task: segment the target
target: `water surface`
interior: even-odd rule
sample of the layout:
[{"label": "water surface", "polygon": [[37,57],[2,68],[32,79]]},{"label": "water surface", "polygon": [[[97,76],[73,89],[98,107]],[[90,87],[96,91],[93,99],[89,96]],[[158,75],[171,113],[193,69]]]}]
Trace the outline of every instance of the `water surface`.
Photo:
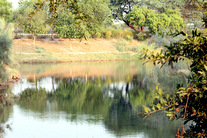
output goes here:
[{"label": "water surface", "polygon": [[151,104],[153,100],[153,94],[157,85],[167,93],[173,93],[178,82],[186,83],[186,79],[184,75],[176,74],[177,70],[184,68],[182,64],[177,64],[174,70],[167,67],[161,69],[150,64],[143,65],[140,61],[124,61],[122,62],[105,62],[83,63],[42,64],[22,64],[20,70],[24,79],[10,88],[13,93],[19,97],[15,104],[9,110],[5,110],[6,114],[4,118],[0,120],[2,124],[10,124],[11,129],[7,129],[3,136],[10,138],[19,137],[23,137],[27,138],[32,137],[42,138],[49,137],[53,138],[62,137],[110,137],[127,137],[150,138],[167,138],[174,137],[180,122],[178,121],[171,122],[166,118],[164,114],[156,114],[144,120],[141,112],[143,112],[142,106]]}]

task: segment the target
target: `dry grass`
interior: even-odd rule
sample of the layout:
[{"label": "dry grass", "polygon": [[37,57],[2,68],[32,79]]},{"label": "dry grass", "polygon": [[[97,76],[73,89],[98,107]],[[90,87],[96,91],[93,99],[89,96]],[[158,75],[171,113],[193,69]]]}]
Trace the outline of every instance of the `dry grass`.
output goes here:
[{"label": "dry grass", "polygon": [[[13,43],[13,48],[12,50],[14,54],[14,58],[19,62],[25,62],[29,63],[40,62],[66,62],[81,61],[112,60],[116,60],[137,59],[138,57],[138,53],[129,51],[121,52],[116,49],[116,44],[121,40],[117,39],[91,39],[87,41],[81,41],[76,39],[72,39],[69,44],[69,39],[57,39],[53,41],[52,41],[48,39],[41,39],[36,42],[36,46],[33,45],[33,40],[31,39],[16,39]],[[129,41],[127,47],[135,48],[133,47],[138,46],[139,46],[139,42],[135,40],[131,40],[133,41]]]}]

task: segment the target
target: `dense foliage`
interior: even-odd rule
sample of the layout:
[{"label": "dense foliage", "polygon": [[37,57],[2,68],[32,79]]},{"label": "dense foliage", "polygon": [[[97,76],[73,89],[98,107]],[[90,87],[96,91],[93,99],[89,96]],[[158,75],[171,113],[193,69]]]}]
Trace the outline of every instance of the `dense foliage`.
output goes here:
[{"label": "dense foliage", "polygon": [[9,2],[6,0],[0,0],[0,18],[3,18],[8,21],[12,19],[11,18],[12,10],[11,11],[12,6],[11,2]]},{"label": "dense foliage", "polygon": [[10,55],[12,44],[12,24],[7,24],[4,19],[0,19],[0,82],[5,80],[6,78],[5,71],[6,73],[5,66],[6,64],[7,66],[10,62]]},{"label": "dense foliage", "polygon": [[[151,1],[149,0],[143,0],[139,1],[131,0],[115,0],[105,1],[104,2],[99,0],[91,1],[92,3],[86,0],[85,1],[69,0],[67,1],[59,0],[55,2],[52,0],[51,1],[47,0],[40,0],[35,4],[36,12],[47,3],[49,6],[49,12],[52,13],[49,19],[49,23],[54,24],[56,19],[58,16],[58,7],[64,4],[66,9],[70,9],[71,13],[78,19],[82,21],[81,26],[85,25],[84,22],[90,22],[93,17],[99,15],[99,18],[102,20],[103,15],[106,8],[109,7],[105,5],[109,5],[114,19],[117,21],[122,21],[131,28],[136,31],[144,31],[144,26],[148,26],[153,33],[161,28],[167,27],[179,29],[184,27],[183,23],[184,25],[183,18],[187,24],[188,23],[192,24],[195,26],[201,26],[202,13],[200,9],[200,12],[194,9],[198,9],[198,5],[200,5],[201,1],[182,0],[174,1],[168,0],[164,2],[160,0]],[[147,22],[141,23],[144,21],[136,21],[140,18],[147,20]],[[151,11],[148,14],[152,16],[148,17],[147,18],[146,14],[147,11]],[[87,5],[87,10],[83,10],[85,5]],[[101,12],[96,12],[97,7]],[[146,11],[146,12],[142,10],[144,6]],[[142,12],[143,12],[137,15],[136,12]],[[83,5],[80,3],[86,3]],[[98,27],[93,24],[94,27]],[[93,13],[98,13],[97,15]],[[99,8],[101,5],[101,9]],[[32,13],[35,14],[35,12]]]},{"label": "dense foliage", "polygon": [[42,7],[36,14],[31,17],[29,17],[30,13],[35,10],[34,9],[33,5],[34,5],[36,0],[24,0],[19,6],[18,10],[16,11],[14,16],[16,25],[22,30],[26,33],[29,33],[33,35],[34,41],[34,46],[35,44],[35,40],[38,34],[41,34],[45,32],[46,30],[46,24],[45,24],[47,17],[47,12],[45,7]]},{"label": "dense foliage", "polygon": [[182,17],[185,21],[187,25],[189,23],[194,25],[194,27],[200,27],[203,15],[202,14],[202,10],[198,10],[199,6],[201,5],[203,1],[201,0],[178,0],[174,1],[170,0],[165,0],[164,2],[161,0],[138,0],[140,1],[134,0],[111,0],[111,4],[110,7],[112,11],[114,19],[123,21],[131,28],[137,31],[142,31],[142,28],[141,30],[132,25],[130,22],[125,19],[125,16],[131,12],[132,10],[133,12],[134,7],[136,7],[140,8],[144,6],[145,7],[154,11],[155,11],[160,14],[164,13],[169,9],[170,9],[174,10],[179,9],[180,13],[182,13]]},{"label": "dense foliage", "polygon": [[109,5],[109,1],[97,0],[86,0],[78,2],[79,12],[86,14],[87,16],[83,18],[78,17],[77,15],[73,14],[74,10],[75,9],[65,8],[67,7],[66,3],[57,10],[57,19],[55,25],[54,23],[57,32],[59,36],[63,37],[74,38],[85,38],[87,39],[98,32],[103,28],[106,23],[110,22],[110,10],[108,6]]},{"label": "dense foliage", "polygon": [[153,10],[146,7],[142,7],[140,8],[136,6],[135,6],[132,11],[131,11],[126,15],[125,20],[129,21],[134,27],[142,29],[141,28],[141,27],[146,26],[149,28],[149,32],[152,33],[154,33],[160,30],[161,29],[175,29],[180,30],[184,28],[184,24],[181,14],[178,10],[167,9],[164,13],[158,14]]},{"label": "dense foliage", "polygon": [[[178,89],[174,98],[168,95],[164,95],[160,89],[157,89],[158,91],[155,97],[158,97],[154,102],[152,109],[146,108],[145,106],[146,113],[150,114],[154,112],[162,110],[166,110],[167,115],[171,118],[183,118],[183,123],[181,127],[181,136],[186,135],[184,136],[207,137],[207,132],[206,128],[207,120],[206,116],[207,114],[206,106],[207,104],[206,100],[207,96],[206,94],[207,90],[207,50],[207,37],[202,35],[202,34],[197,32],[197,30],[192,31],[192,36],[188,36],[188,35],[182,32],[182,33],[186,38],[183,40],[178,41],[180,42],[173,43],[169,46],[165,46],[167,51],[159,53],[155,55],[153,54],[147,57],[147,59],[153,60],[154,64],[159,63],[163,64],[167,63],[171,65],[175,62],[186,59],[190,60],[191,62],[190,68],[191,74],[189,78],[189,86],[186,88],[181,86],[183,85],[178,85]],[[189,130],[187,130],[187,133],[185,132],[184,125],[192,120],[193,122]],[[179,136],[179,130],[178,128],[177,136]]]},{"label": "dense foliage", "polygon": [[[181,131],[181,135],[206,137],[207,133],[206,108],[207,75],[207,47],[206,42],[207,37],[195,30],[190,36],[182,32],[184,39],[177,42],[173,42],[169,45],[165,45],[165,50],[155,55],[147,56],[148,59],[153,60],[154,64],[159,63],[163,65],[167,63],[172,66],[174,62],[186,59],[191,61],[190,69],[192,74],[189,78],[189,85],[186,89],[179,84],[176,96],[163,95],[162,91],[158,87],[157,90],[156,99],[152,108],[152,109],[145,107],[146,112],[149,114],[162,110],[166,110],[168,116],[172,118],[183,118],[183,123]],[[17,12],[14,16],[19,27],[25,32],[33,34],[35,41],[36,35],[46,31],[45,26],[46,21],[55,28],[59,36],[71,38],[89,38],[94,35],[99,36],[101,28],[107,23],[110,16],[109,1],[97,0],[37,0],[39,1],[32,0],[28,1],[26,0],[21,3]],[[154,34],[158,31],[166,28],[182,30],[184,26],[183,19],[184,17],[187,22],[193,23],[195,27],[199,25],[202,17],[206,28],[207,26],[206,7],[207,4],[199,0],[182,0],[174,1],[168,0],[164,3],[160,0],[151,1],[149,0],[142,0],[138,1],[132,0],[110,0],[110,7],[115,20],[116,19],[124,21],[128,26],[137,31],[143,31],[144,27],[148,27],[149,31]],[[12,41],[8,29],[3,20],[0,20],[0,51],[1,71],[4,71],[4,65],[10,62],[9,57],[10,49]],[[11,4],[4,0],[0,0],[0,17],[9,18]],[[184,125],[190,121],[194,122],[189,130],[185,133]],[[111,38],[112,32],[108,31],[104,34],[106,38]],[[179,130],[176,136],[180,136]],[[194,11],[200,7],[199,11]],[[1,8],[2,4],[5,8]],[[33,16],[29,16],[32,12]],[[180,11],[176,10],[178,7]]]}]

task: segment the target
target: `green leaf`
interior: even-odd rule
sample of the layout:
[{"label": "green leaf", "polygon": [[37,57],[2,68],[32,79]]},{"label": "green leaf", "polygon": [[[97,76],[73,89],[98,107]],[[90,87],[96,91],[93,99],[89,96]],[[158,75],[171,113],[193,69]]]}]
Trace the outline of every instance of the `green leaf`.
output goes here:
[{"label": "green leaf", "polygon": [[143,106],[145,113],[147,113],[151,111],[152,110],[148,107],[144,105]]},{"label": "green leaf", "polygon": [[167,94],[166,97],[167,101],[169,98],[169,94]]},{"label": "green leaf", "polygon": [[204,63],[204,67],[207,72],[207,67]]},{"label": "green leaf", "polygon": [[159,89],[159,82],[156,87],[157,92]]},{"label": "green leaf", "polygon": [[162,90],[160,88],[158,91],[159,96],[160,95],[162,95]]},{"label": "green leaf", "polygon": [[152,110],[155,110],[155,107],[153,105]]},{"label": "green leaf", "polygon": [[159,109],[157,110],[161,109],[161,104],[159,103],[155,106]]}]

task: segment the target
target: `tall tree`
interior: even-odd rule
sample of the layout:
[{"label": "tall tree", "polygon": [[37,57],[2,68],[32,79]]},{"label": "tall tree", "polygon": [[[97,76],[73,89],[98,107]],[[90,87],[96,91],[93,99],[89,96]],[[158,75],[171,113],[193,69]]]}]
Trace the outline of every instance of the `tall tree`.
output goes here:
[{"label": "tall tree", "polygon": [[57,16],[56,25],[55,23],[57,33],[62,37],[75,38],[83,38],[87,39],[100,30],[104,25],[105,24],[110,21],[110,14],[111,16],[110,10],[108,6],[109,5],[109,1],[99,0],[82,0],[84,1],[79,1],[77,5],[80,13],[84,13],[84,15],[80,14],[81,15],[74,14],[75,10],[71,8],[67,8],[67,5],[63,5],[58,11],[57,9]]},{"label": "tall tree", "polygon": [[[200,11],[194,10],[205,0],[175,0],[177,1],[167,0],[163,1],[163,0],[117,0],[110,0],[110,8],[112,12],[114,19],[123,21],[124,22],[131,28],[138,31],[143,31],[143,28],[139,29],[131,25],[130,21],[125,20],[125,16],[131,11],[135,5],[140,7],[144,6],[155,11],[159,13],[163,13],[164,12],[168,9],[174,9],[178,8],[181,10],[182,16],[185,20],[189,19],[193,16],[197,18],[196,20],[201,20],[202,16],[201,14],[200,16]],[[85,13],[80,12],[80,10],[77,4],[81,1],[75,0],[39,0],[36,4],[36,8],[37,10],[41,8],[44,4],[48,2],[49,4],[49,11],[53,13],[52,19],[51,22],[55,20],[54,19],[57,15],[56,13],[58,6],[64,3],[68,3],[68,8],[74,9],[74,13],[78,16],[83,19],[87,16]]]},{"label": "tall tree", "polygon": [[146,8],[151,9],[159,13],[163,13],[166,12],[167,9],[172,9],[179,8],[183,7],[184,4],[183,3],[184,0],[180,0],[176,1],[168,0],[164,1],[164,2],[160,0],[138,0],[140,1],[134,0],[111,0],[111,5],[110,5],[113,15],[115,19],[123,21],[131,28],[137,31],[143,31],[143,28],[139,29],[132,25],[129,21],[130,20],[126,20],[125,16],[131,12],[129,11],[132,11],[134,7],[141,8],[143,6],[148,7]]},{"label": "tall tree", "polygon": [[59,11],[58,9],[58,18],[54,27],[59,37],[66,38],[68,38],[70,47],[70,50],[72,50],[72,45],[71,47],[70,40],[71,38],[75,38],[79,37],[79,28],[76,26],[75,21],[75,15],[73,15],[70,9],[67,9],[63,7],[60,7]]},{"label": "tall tree", "polygon": [[11,2],[9,2],[6,0],[0,0],[0,18],[3,18],[8,21],[9,20],[11,19],[12,9],[11,11],[12,6]]},{"label": "tall tree", "polygon": [[59,7],[64,5],[65,10],[66,9],[70,9],[70,11],[74,16],[75,14],[75,24],[77,24],[77,26],[81,28],[81,37],[88,38],[92,33],[97,31],[98,28],[99,30],[101,26],[102,28],[103,23],[107,22],[111,14],[111,12],[108,6],[110,2],[110,0],[63,0],[38,0],[39,1],[35,3],[35,11],[30,13],[32,13],[32,15],[34,15],[45,5],[47,4],[49,8],[48,12],[49,12],[51,16],[49,17],[48,22],[49,24],[54,25],[56,24],[56,20],[58,17],[58,9]]},{"label": "tall tree", "polygon": [[34,46],[35,46],[35,42],[38,34],[41,34],[45,32],[46,31],[46,27],[45,23],[47,18],[47,11],[45,7],[43,7],[34,15],[30,17],[29,17],[32,11],[34,11],[34,5],[36,1],[37,0],[24,0],[19,6],[19,7],[15,13],[15,15],[14,16],[16,25],[20,28],[26,33],[29,33],[33,35],[34,42]]},{"label": "tall tree", "polygon": [[144,6],[157,12],[158,13],[164,13],[169,9],[175,10],[176,9],[180,9],[181,14],[182,12],[182,17],[185,21],[187,23],[191,22],[192,23],[197,24],[202,21],[203,15],[201,10],[197,10],[200,6],[202,4],[203,0],[175,0],[177,1],[168,0],[162,1],[164,0],[137,0],[111,0],[111,4],[110,7],[112,11],[114,19],[123,21],[124,22],[131,28],[138,31],[143,31],[143,28],[139,29],[138,29],[129,22],[130,21],[124,20],[126,19],[125,16],[136,6],[140,8],[143,6]]},{"label": "tall tree", "polygon": [[184,23],[180,13],[178,10],[167,9],[166,12],[160,14],[155,12],[155,11],[146,7],[142,7],[140,8],[137,6],[136,6],[126,15],[125,20],[127,21],[132,25],[137,28],[141,28],[140,29],[144,28],[144,26],[147,26],[149,29],[150,33],[154,33],[160,30],[161,29],[180,29],[184,28]]}]

